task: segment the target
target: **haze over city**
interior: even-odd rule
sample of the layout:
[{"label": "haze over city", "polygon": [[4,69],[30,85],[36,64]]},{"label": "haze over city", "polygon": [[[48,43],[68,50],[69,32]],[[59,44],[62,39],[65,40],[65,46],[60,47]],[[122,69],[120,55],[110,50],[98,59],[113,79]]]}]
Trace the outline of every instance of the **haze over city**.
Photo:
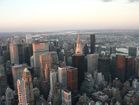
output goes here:
[{"label": "haze over city", "polygon": [[39,31],[52,31],[57,30],[84,29],[139,29],[139,0],[0,0],[0,32],[14,32]]}]

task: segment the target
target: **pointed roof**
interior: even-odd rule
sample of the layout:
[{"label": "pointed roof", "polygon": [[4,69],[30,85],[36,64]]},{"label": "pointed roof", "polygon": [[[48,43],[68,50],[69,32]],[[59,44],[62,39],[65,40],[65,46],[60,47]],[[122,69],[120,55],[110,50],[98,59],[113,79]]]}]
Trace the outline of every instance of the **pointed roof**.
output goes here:
[{"label": "pointed roof", "polygon": [[25,67],[24,72],[28,72],[30,71],[26,68]]},{"label": "pointed roof", "polygon": [[83,54],[81,44],[79,35],[78,33],[76,44],[75,54],[78,55],[82,55]]}]

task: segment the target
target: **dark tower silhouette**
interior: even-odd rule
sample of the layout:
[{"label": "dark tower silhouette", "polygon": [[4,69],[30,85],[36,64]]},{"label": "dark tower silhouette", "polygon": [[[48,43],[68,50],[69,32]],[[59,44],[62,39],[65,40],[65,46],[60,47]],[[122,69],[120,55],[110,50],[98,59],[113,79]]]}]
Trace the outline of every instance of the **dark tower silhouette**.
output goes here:
[{"label": "dark tower silhouette", "polygon": [[85,67],[84,66],[84,56],[82,52],[81,44],[79,36],[79,34],[77,39],[75,53],[72,57],[72,66],[78,68],[78,88],[79,90],[82,82],[83,82],[84,78]]},{"label": "dark tower silhouette", "polygon": [[91,50],[91,54],[95,53],[95,34],[91,34],[90,37],[90,42]]}]

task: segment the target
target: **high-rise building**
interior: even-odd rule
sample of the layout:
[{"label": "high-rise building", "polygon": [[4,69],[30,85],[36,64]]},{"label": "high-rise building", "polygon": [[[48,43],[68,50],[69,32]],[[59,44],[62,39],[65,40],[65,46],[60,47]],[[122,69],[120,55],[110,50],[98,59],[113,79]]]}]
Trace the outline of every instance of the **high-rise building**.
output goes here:
[{"label": "high-rise building", "polygon": [[56,92],[57,84],[58,80],[57,82],[57,73],[54,69],[50,71],[50,94],[52,95]]},{"label": "high-rise building", "polygon": [[20,65],[16,65],[12,66],[12,73],[13,79],[14,89],[17,90],[17,80],[22,78],[22,75],[24,68],[27,66],[24,64]]},{"label": "high-rise building", "polygon": [[28,56],[28,54],[25,55],[25,43],[23,41],[22,43],[18,43],[17,45],[18,51],[19,63],[20,64],[26,63],[25,60],[25,56]]},{"label": "high-rise building", "polygon": [[30,71],[26,68],[25,68],[22,75],[22,80],[24,80],[25,84],[26,95],[27,103],[29,103],[29,105],[34,105],[34,99],[33,88],[32,79]]},{"label": "high-rise building", "polygon": [[102,73],[104,76],[105,80],[109,81],[110,79],[110,58],[106,56],[100,56],[98,59],[98,72],[102,72]]},{"label": "high-rise building", "polygon": [[[40,74],[41,78],[43,78],[43,80],[46,76],[47,78],[49,74],[50,69],[57,69],[58,62],[58,58],[57,53],[53,51],[54,52],[49,52],[41,54],[40,57],[40,69],[41,73]],[[47,74],[48,74],[48,75],[44,75]]]},{"label": "high-rise building", "polygon": [[3,65],[0,65],[0,97],[5,94],[6,89],[7,87],[7,83],[5,71]]},{"label": "high-rise building", "polygon": [[41,41],[35,41],[34,43],[33,41],[32,47],[33,45],[33,50],[34,64],[34,75],[38,77],[40,76],[40,58],[39,60],[40,55],[49,51],[49,46],[48,42],[43,42],[45,41],[39,42]]},{"label": "high-rise building", "polygon": [[62,67],[64,68],[58,67],[58,80],[62,88],[65,89],[67,88],[67,67]]},{"label": "high-rise building", "polygon": [[11,42],[9,46],[10,48],[10,59],[12,64],[19,64],[19,58],[18,51],[18,47],[16,43],[15,42]]},{"label": "high-rise building", "polygon": [[[52,61],[50,56],[47,56],[47,53],[44,53],[40,55],[40,70],[41,72],[40,72],[40,77],[41,77],[41,79],[43,79],[43,80],[45,79],[45,73],[46,73],[46,71],[48,71],[50,68],[49,68],[51,66],[51,62]],[[49,66],[48,66],[49,65]],[[46,69],[47,69],[47,70]],[[45,70],[46,70],[46,71]]]},{"label": "high-rise building", "polygon": [[90,37],[90,42],[91,50],[91,54],[95,53],[95,34],[91,34]]},{"label": "high-rise building", "polygon": [[68,66],[67,69],[67,88],[73,92],[77,92],[78,88],[78,81],[79,83],[78,78],[78,69],[73,67]]},{"label": "high-rise building", "polygon": [[27,44],[31,44],[32,42],[32,37],[29,33],[27,36],[26,34],[26,42]]},{"label": "high-rise building", "polygon": [[72,105],[71,96],[71,92],[68,90],[62,90],[62,105]]},{"label": "high-rise building", "polygon": [[30,65],[33,69],[34,67],[34,56],[31,56],[30,59]]},{"label": "high-rise building", "polygon": [[25,64],[26,63],[30,66],[31,66],[30,62],[30,58],[33,54],[33,51],[32,44],[28,44],[26,45],[25,45],[24,49],[24,53],[25,57],[24,55]]},{"label": "high-rise building", "polygon": [[125,77],[126,80],[130,79],[130,77],[135,75],[135,67],[134,63],[135,65],[134,58],[132,57],[126,57],[126,70],[125,74],[126,72]]},{"label": "high-rise building", "polygon": [[44,79],[45,81],[49,81],[50,79],[50,69],[48,68],[48,64],[45,64],[44,71]]},{"label": "high-rise building", "polygon": [[98,68],[98,59],[99,55],[97,54],[88,54],[87,57],[87,68],[88,70],[86,71],[93,75],[94,74],[94,70],[95,72]]},{"label": "high-rise building", "polygon": [[121,55],[117,55],[116,58],[116,75],[123,83],[125,80],[125,69],[126,61],[125,56]]},{"label": "high-rise building", "polygon": [[8,87],[6,90],[5,94],[6,98],[6,105],[12,105],[12,101],[14,98],[14,91],[10,88]]},{"label": "high-rise building", "polygon": [[136,57],[137,55],[137,48],[135,47],[129,47],[128,50],[128,55],[131,56]]},{"label": "high-rise building", "polygon": [[135,76],[138,77],[139,77],[139,57],[136,57],[135,60]]},{"label": "high-rise building", "polygon": [[78,88],[79,90],[82,82],[83,82],[84,78],[84,74],[86,70],[85,69],[85,61],[84,56],[82,50],[80,39],[78,34],[76,45],[75,53],[72,57],[72,66],[78,68]]},{"label": "high-rise building", "polygon": [[28,105],[26,96],[26,92],[25,81],[23,80],[17,80],[17,87],[18,97],[18,101],[19,101],[18,105]]}]

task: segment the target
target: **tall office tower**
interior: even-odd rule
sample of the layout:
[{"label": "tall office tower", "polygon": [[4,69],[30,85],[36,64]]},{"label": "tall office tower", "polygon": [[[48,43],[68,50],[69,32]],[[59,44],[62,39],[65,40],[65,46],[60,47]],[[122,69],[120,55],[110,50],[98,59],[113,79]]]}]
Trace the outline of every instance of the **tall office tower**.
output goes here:
[{"label": "tall office tower", "polygon": [[101,58],[101,55],[98,59],[98,72],[102,72],[102,73],[104,76],[105,80],[109,81],[110,79],[110,58],[106,56],[102,56]]},{"label": "tall office tower", "polygon": [[[17,45],[18,51],[19,63],[20,64],[26,63],[25,60],[25,43],[23,41],[22,43],[18,43]],[[26,55],[28,55],[27,53]]]},{"label": "tall office tower", "polygon": [[40,74],[41,78],[45,79],[44,78],[46,77],[45,73],[47,73],[49,76],[49,71],[52,69],[57,69],[58,61],[58,57],[56,52],[46,52],[48,53],[44,53],[40,55],[40,67],[41,73]]},{"label": "tall office tower", "polygon": [[135,76],[138,77],[139,77],[139,57],[136,57],[135,60]]},{"label": "tall office tower", "polygon": [[125,56],[121,55],[117,55],[116,58],[116,75],[123,83],[125,80],[125,69],[126,61]]},{"label": "tall office tower", "polygon": [[62,90],[62,105],[72,105],[71,96],[71,92],[68,90]]},{"label": "tall office tower", "polygon": [[78,81],[79,83],[78,78],[78,69],[73,67],[68,66],[67,69],[67,88],[73,92],[77,92],[78,88]]},{"label": "tall office tower", "polygon": [[18,105],[28,105],[26,96],[26,92],[25,81],[23,80],[17,80],[17,88],[18,92],[17,90],[18,94],[18,101],[19,101]]},{"label": "tall office tower", "polygon": [[40,72],[41,70],[40,75],[41,79],[48,81],[49,79],[49,77],[48,77],[50,73],[51,72],[49,72],[51,67],[52,61],[50,53],[48,52],[49,53],[44,53],[40,55]]},{"label": "tall office tower", "polygon": [[111,78],[113,81],[115,79],[116,75],[116,55],[111,55],[110,66]]},{"label": "tall office tower", "polygon": [[90,37],[90,42],[91,50],[91,54],[95,53],[95,34],[91,34]]},{"label": "tall office tower", "polygon": [[60,68],[62,67],[58,67],[58,80],[62,88],[62,89],[66,89],[67,87],[67,69],[66,71],[67,68],[66,67]]},{"label": "tall office tower", "polygon": [[88,70],[86,71],[93,75],[94,74],[94,70],[95,72],[98,68],[98,59],[99,55],[97,54],[88,54],[87,57],[87,68]]},{"label": "tall office tower", "polygon": [[31,44],[32,42],[32,37],[29,33],[27,36],[26,34],[26,42],[27,44]]},{"label": "tall office tower", "polygon": [[133,57],[126,57],[126,70],[125,74],[126,72],[125,77],[126,81],[127,80],[131,78],[131,76],[134,76],[135,74],[135,62]]},{"label": "tall office tower", "polygon": [[22,80],[24,80],[25,84],[26,95],[27,103],[29,103],[29,105],[34,105],[34,99],[33,88],[32,79],[30,71],[26,68],[25,68],[22,75]]},{"label": "tall office tower", "polygon": [[6,89],[7,87],[7,83],[6,76],[3,65],[0,65],[0,97],[5,94]]},{"label": "tall office tower", "polygon": [[24,48],[24,56],[25,54],[24,58],[25,56],[24,60],[25,58],[25,63],[26,63],[30,66],[31,65],[30,62],[30,58],[33,54],[32,44],[26,44]]},{"label": "tall office tower", "polygon": [[22,78],[22,74],[24,69],[26,66],[26,64],[21,64],[23,65],[16,65],[12,66],[12,73],[13,79],[14,89],[17,90],[17,80]]},{"label": "tall office tower", "polygon": [[50,70],[47,63],[46,65],[45,63],[44,72],[44,80],[48,82],[50,79]]},{"label": "tall office tower", "polygon": [[44,42],[36,41],[34,43],[33,41],[32,47],[33,45],[33,50],[34,64],[34,75],[38,77],[40,76],[40,59],[39,58],[40,54],[45,53],[48,51],[49,51],[49,46],[48,42],[46,42],[42,41]]},{"label": "tall office tower", "polygon": [[83,82],[84,78],[84,74],[86,70],[85,69],[85,63],[83,62],[85,62],[83,53],[82,52],[81,44],[79,36],[79,34],[77,39],[75,53],[72,57],[72,66],[78,68],[78,88],[79,90],[82,82]]},{"label": "tall office tower", "polygon": [[12,64],[19,64],[19,60],[18,47],[16,43],[15,42],[11,42],[9,46],[10,46],[10,59]]},{"label": "tall office tower", "polygon": [[6,100],[6,105],[12,105],[12,101],[14,98],[14,91],[12,89],[8,87],[6,90],[5,94]]},{"label": "tall office tower", "polygon": [[34,65],[34,56],[31,56],[30,59],[30,65],[33,69]]},{"label": "tall office tower", "polygon": [[128,55],[131,56],[136,57],[137,55],[137,48],[135,47],[129,47],[128,50]]},{"label": "tall office tower", "polygon": [[50,95],[54,95],[55,91],[56,93],[57,83],[57,73],[54,69],[50,71]]},{"label": "tall office tower", "polygon": [[52,62],[51,65],[52,70],[54,68],[55,69],[59,68],[58,67],[59,62],[57,52],[53,51],[48,53],[52,54],[51,55]]},{"label": "tall office tower", "polygon": [[86,43],[83,49],[84,55],[90,54],[89,53],[89,48],[87,44]]}]

